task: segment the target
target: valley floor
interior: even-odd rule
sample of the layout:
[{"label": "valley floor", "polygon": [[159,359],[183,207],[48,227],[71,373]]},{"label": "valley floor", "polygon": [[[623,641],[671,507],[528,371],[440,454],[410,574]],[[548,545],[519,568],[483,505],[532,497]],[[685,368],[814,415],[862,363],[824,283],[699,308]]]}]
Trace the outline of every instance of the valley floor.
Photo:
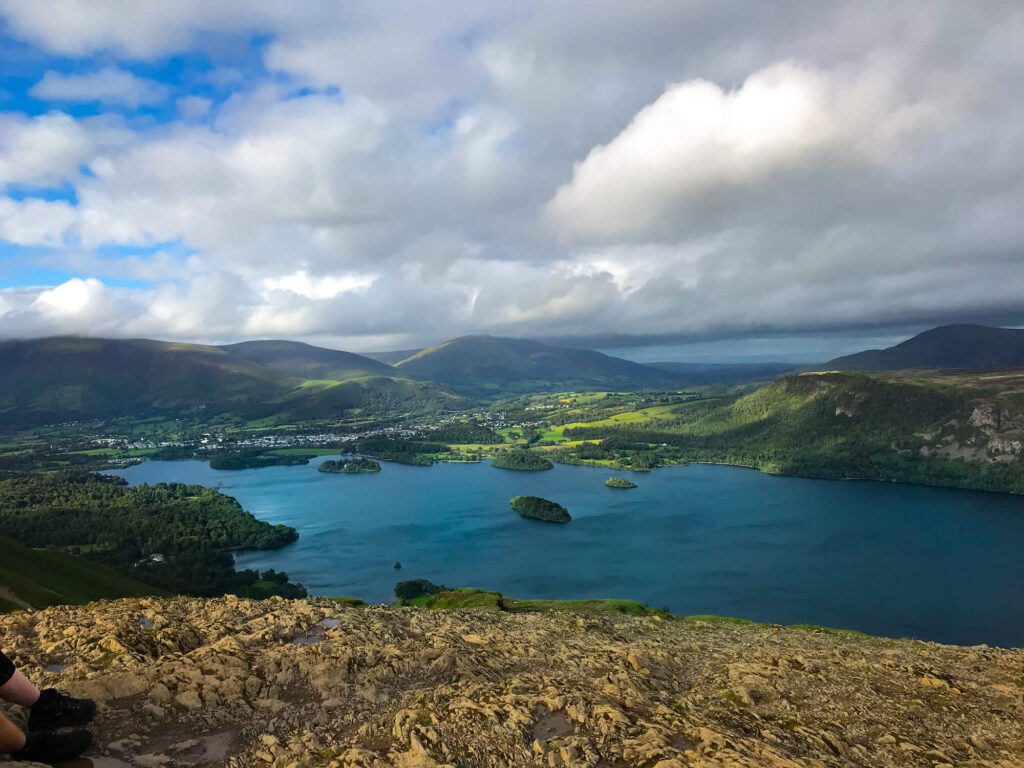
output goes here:
[{"label": "valley floor", "polygon": [[[95,726],[101,751],[121,765],[335,766],[339,767],[534,766],[653,767],[712,766],[1024,766],[1024,650],[948,646],[822,630],[755,625],[722,619],[678,619],[585,610],[519,613],[494,610],[436,610],[384,607],[362,608],[327,599],[247,601],[229,597],[216,599],[132,599],[0,616],[0,633],[6,649],[37,683],[95,697],[103,704]],[[61,672],[45,671],[54,664],[71,664]]]}]

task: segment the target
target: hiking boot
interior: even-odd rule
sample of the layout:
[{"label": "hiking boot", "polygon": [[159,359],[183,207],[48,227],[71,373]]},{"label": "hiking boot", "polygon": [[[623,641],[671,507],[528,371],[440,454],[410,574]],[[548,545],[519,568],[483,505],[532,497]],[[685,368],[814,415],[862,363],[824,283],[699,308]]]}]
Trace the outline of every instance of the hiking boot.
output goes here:
[{"label": "hiking boot", "polygon": [[92,743],[92,734],[86,730],[60,733],[52,732],[30,732],[26,734],[26,744],[22,749],[9,756],[16,761],[37,762],[47,764],[54,764],[74,759],[80,756]]},{"label": "hiking boot", "polygon": [[89,699],[78,699],[70,697],[67,693],[50,688],[42,691],[36,703],[31,707],[27,727],[28,731],[46,731],[66,727],[85,725],[92,720],[96,712],[95,702]]}]

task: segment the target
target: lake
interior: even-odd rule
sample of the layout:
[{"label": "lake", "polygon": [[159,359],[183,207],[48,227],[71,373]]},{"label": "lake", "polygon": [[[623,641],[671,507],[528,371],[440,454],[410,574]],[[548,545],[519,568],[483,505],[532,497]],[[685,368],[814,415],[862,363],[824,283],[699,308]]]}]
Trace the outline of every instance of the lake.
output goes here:
[{"label": "lake", "polygon": [[[645,475],[563,465],[541,472],[504,471],[483,464],[441,464],[425,468],[383,462],[380,473],[353,475],[319,473],[316,458],[309,465],[220,472],[199,461],[148,462],[115,472],[133,484],[179,481],[218,487],[262,520],[294,526],[301,535],[297,542],[277,551],[237,553],[237,567],[285,570],[313,594],[357,597],[370,602],[389,602],[396,581],[419,578],[454,587],[475,586],[526,599],[631,598],[681,615],[716,614],[782,624],[812,624],[952,643],[1024,646],[1024,497],[885,483],[829,481],[772,476],[741,468],[703,465],[661,468]],[[566,506],[575,519],[564,526],[522,519],[508,506],[510,497],[521,494],[543,496]],[[627,476],[640,486],[630,491],[603,487],[609,474]]]}]

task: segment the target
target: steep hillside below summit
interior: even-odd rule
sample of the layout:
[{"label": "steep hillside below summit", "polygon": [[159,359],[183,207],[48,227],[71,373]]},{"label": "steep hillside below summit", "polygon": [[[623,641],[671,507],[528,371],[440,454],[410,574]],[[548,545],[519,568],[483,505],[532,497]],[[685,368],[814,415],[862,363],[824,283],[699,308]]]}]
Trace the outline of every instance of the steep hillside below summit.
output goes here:
[{"label": "steep hillside below summit", "polygon": [[0,537],[0,612],[29,608],[43,608],[51,605],[86,602],[109,598],[166,594],[157,589],[122,575],[102,564],[80,557],[53,550],[30,548],[10,538]]}]

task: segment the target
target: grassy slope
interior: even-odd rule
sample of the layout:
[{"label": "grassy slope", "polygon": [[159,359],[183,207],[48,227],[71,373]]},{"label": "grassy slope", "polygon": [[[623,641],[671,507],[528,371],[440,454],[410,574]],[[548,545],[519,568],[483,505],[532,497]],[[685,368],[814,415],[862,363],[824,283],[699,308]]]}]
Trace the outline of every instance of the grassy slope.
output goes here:
[{"label": "grassy slope", "polygon": [[[463,609],[486,610],[500,610],[512,613],[547,613],[566,612],[584,616],[606,613],[618,613],[639,616],[653,616],[664,620],[754,626],[758,623],[746,619],[723,616],[707,615],[678,616],[633,600],[614,599],[558,600],[524,600],[508,597],[499,592],[470,588],[464,588],[415,599],[410,606],[434,610]],[[835,629],[816,625],[802,624],[791,626],[787,628],[864,637],[868,636],[856,630]],[[343,601],[348,598],[336,598]]]},{"label": "grassy slope", "polygon": [[337,418],[344,415],[377,417],[382,416],[433,415],[467,408],[472,402],[466,397],[454,394],[432,383],[392,377],[373,376],[357,378],[342,382],[321,381],[309,382],[280,397],[245,410],[244,415],[251,419],[266,419],[268,424],[279,423],[292,423]]},{"label": "grassy slope", "polygon": [[1024,493],[1024,465],[1019,456],[999,452],[990,430],[974,424],[976,409],[994,408],[1000,415],[995,438],[1017,439],[1016,423],[1024,424],[1024,371],[959,373],[924,371],[873,374],[827,373],[784,377],[745,396],[663,409],[650,409],[564,426],[565,437],[573,441],[618,437],[653,446],[668,445],[661,453],[674,460],[732,463],[784,474],[895,480]]},{"label": "grassy slope", "polygon": [[[26,603],[35,608],[68,603],[84,603],[98,599],[165,594],[159,590],[121,575],[107,567],[83,558],[56,551],[29,548],[12,539],[0,537],[0,590],[8,595],[7,600],[0,596],[0,610],[24,607],[21,603]],[[11,592],[17,598],[12,601]]]}]

